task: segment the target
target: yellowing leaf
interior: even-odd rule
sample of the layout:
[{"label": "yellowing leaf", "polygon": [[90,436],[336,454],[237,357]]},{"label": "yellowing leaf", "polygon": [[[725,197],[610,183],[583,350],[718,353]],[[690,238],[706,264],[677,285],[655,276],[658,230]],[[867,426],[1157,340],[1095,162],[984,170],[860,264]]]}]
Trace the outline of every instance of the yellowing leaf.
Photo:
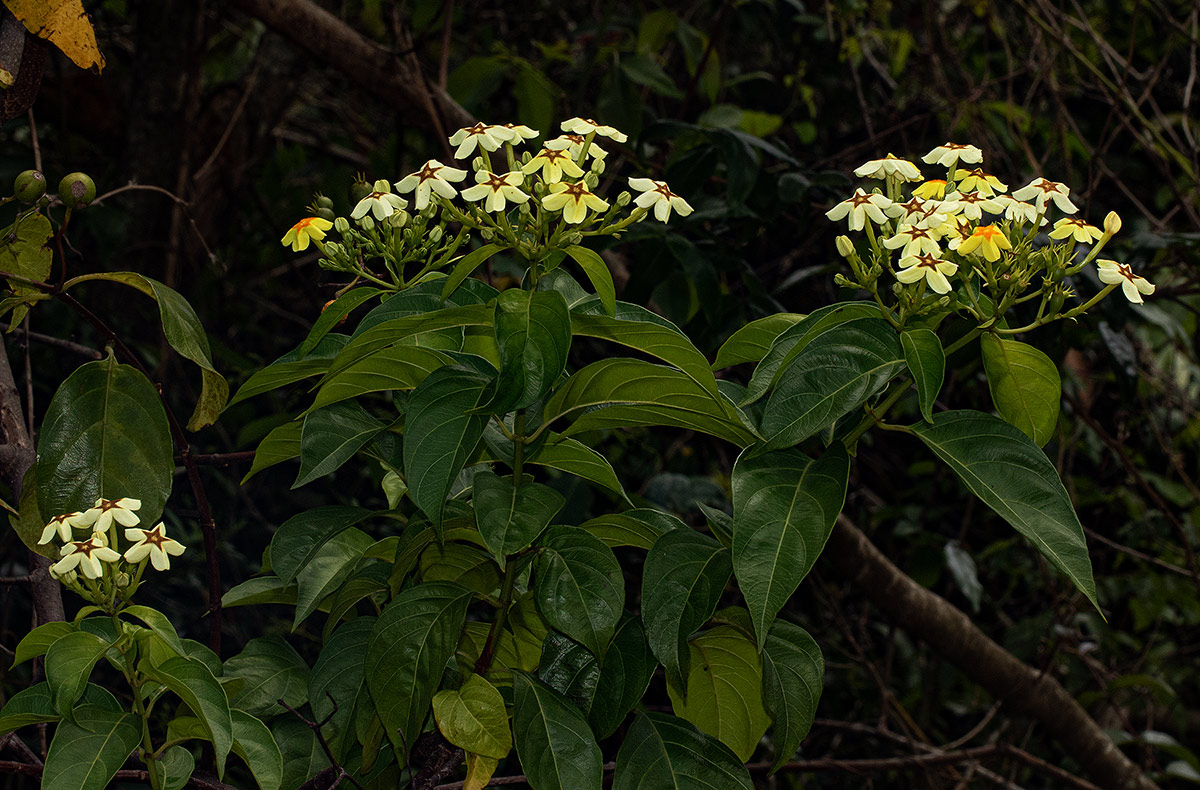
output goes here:
[{"label": "yellowing leaf", "polygon": [[499,763],[497,759],[482,756],[467,752],[466,757],[467,774],[463,786],[463,790],[480,790],[487,786]]},{"label": "yellowing leaf", "polygon": [[97,45],[94,31],[80,0],[3,0],[5,4],[15,17],[20,20],[31,33],[48,40],[62,51],[80,68],[89,69],[93,67],[102,72],[105,60]]}]

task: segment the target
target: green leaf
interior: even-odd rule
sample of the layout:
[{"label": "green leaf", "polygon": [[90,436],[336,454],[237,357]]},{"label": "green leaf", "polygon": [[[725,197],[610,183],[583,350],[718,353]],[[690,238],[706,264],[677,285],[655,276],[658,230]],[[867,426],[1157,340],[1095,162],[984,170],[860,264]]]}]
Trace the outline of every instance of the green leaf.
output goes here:
[{"label": "green leaf", "polygon": [[555,490],[543,484],[527,481],[515,487],[512,475],[501,477],[485,469],[477,472],[473,480],[474,490],[473,498],[479,532],[498,563],[503,567],[506,556],[520,551],[527,547],[542,533],[565,504],[565,498]]},{"label": "green leaf", "polygon": [[296,790],[313,777],[331,765],[313,732],[306,724],[295,717],[291,715],[277,718],[271,724],[271,732],[282,754],[284,770],[281,785],[282,790]]},{"label": "green leaf", "polygon": [[618,62],[621,70],[630,81],[649,88],[660,95],[675,99],[682,99],[684,95],[658,63],[648,54],[623,54]]},{"label": "green leaf", "polygon": [[17,515],[9,513],[9,523],[24,545],[31,551],[55,562],[60,557],[58,547],[52,543],[41,544],[38,542],[46,525],[46,520],[42,518],[38,503],[37,464],[33,463],[24,473]]},{"label": "green leaf", "polygon": [[[620,303],[621,310],[617,317],[576,313],[571,315],[572,331],[577,335],[591,337],[617,343],[653,356],[681,370],[702,388],[712,394],[717,392],[716,381],[704,356],[683,333],[673,325],[656,316],[657,321],[645,320],[628,305]],[[632,316],[642,320],[631,320]]]},{"label": "green leaf", "polygon": [[887,384],[904,366],[902,351],[896,331],[880,318],[863,318],[837,325],[813,339],[782,373],[764,408],[761,431],[767,440],[761,449],[770,450],[789,447],[832,425],[837,419],[857,408]]},{"label": "green leaf", "polygon": [[89,509],[100,496],[109,499],[132,497],[142,500],[139,515],[144,523],[153,524],[160,517],[170,491],[174,472],[173,445],[164,409],[156,387],[135,368],[119,364],[111,357],[79,366],[61,385],[48,406],[38,442],[37,472],[39,505],[45,523],[51,516]]},{"label": "green leaf", "polygon": [[501,579],[500,568],[485,551],[474,546],[456,542],[446,542],[441,544],[434,543],[422,552],[419,564],[420,577],[424,581],[444,581],[453,582],[468,588],[482,596],[487,596],[499,590]]},{"label": "green leaf", "polygon": [[459,367],[443,367],[433,372],[411,395],[406,420],[403,452],[405,471],[412,499],[440,530],[445,501],[455,480],[481,440],[487,415],[469,413],[478,407],[484,396],[486,381],[478,374]]},{"label": "green leaf", "polygon": [[730,552],[713,539],[689,529],[669,531],[660,537],[648,553],[643,571],[642,592],[642,616],[645,623],[651,649],[677,683],[681,684],[689,669],[688,638],[710,618],[732,573]]},{"label": "green leaf", "polygon": [[199,661],[183,657],[170,659],[149,670],[148,674],[178,696],[202,722],[209,740],[213,745],[219,779],[223,776],[226,758],[232,746],[233,726],[229,705],[225,693],[209,668]]},{"label": "green leaf", "polygon": [[744,763],[724,744],[706,735],[684,720],[662,713],[647,712],[639,714],[626,736],[617,755],[613,790],[658,790],[663,787],[678,790],[752,790],[753,784]]},{"label": "green leaf", "polygon": [[232,700],[233,706],[254,716],[271,716],[287,712],[277,703],[280,699],[297,709],[307,701],[309,673],[308,665],[291,646],[279,636],[251,638],[241,653],[227,660],[224,669],[224,677],[237,677],[245,679],[247,685]]},{"label": "green leaf", "polygon": [[341,760],[348,749],[357,746],[353,725],[354,704],[364,683],[365,659],[376,617],[360,617],[337,627],[322,649],[309,675],[308,698],[315,720],[327,722],[322,730],[336,755]]},{"label": "green leaf", "polygon": [[55,709],[63,716],[71,719],[71,710],[84,691],[96,663],[112,645],[112,641],[85,631],[75,631],[62,636],[51,645],[46,653],[45,666],[46,676]]},{"label": "green leaf", "polygon": [[356,402],[343,402],[308,413],[304,418],[301,439],[300,470],[292,486],[293,490],[334,471],[353,457],[355,453],[378,434],[387,428],[386,424],[374,417]]},{"label": "green leaf", "polygon": [[282,782],[284,770],[282,754],[271,732],[262,721],[246,712],[234,709],[232,713],[233,731],[233,739],[232,750],[249,768],[261,790],[279,790]]},{"label": "green leaf", "polygon": [[365,552],[373,543],[372,539],[360,530],[352,527],[338,533],[323,544],[297,577],[297,598],[293,624],[293,630],[312,614],[324,599],[335,592],[353,571]]},{"label": "green leaf", "polygon": [[358,287],[345,292],[323,308],[320,315],[304,340],[296,350],[297,359],[302,360],[319,345],[329,332],[336,327],[355,309],[364,303],[386,293],[384,290],[371,287]]},{"label": "green leaf", "polygon": [[[19,692],[10,697],[0,712],[0,737],[19,728],[33,724],[57,722],[63,717],[55,710],[49,684],[44,681]],[[108,710],[123,712],[123,708],[113,695],[101,686],[88,683],[80,699],[81,704],[95,705]]]},{"label": "green leaf", "polygon": [[293,580],[326,542],[341,532],[361,522],[374,512],[357,506],[319,506],[293,516],[281,525],[272,537],[270,545],[271,569],[281,579],[287,583]]},{"label": "green leaf", "polygon": [[262,440],[256,449],[251,468],[241,481],[242,485],[261,470],[299,456],[301,451],[301,437],[303,424],[299,421],[291,421],[272,429]]},{"label": "green leaf", "polygon": [[164,790],[182,790],[191,778],[195,768],[195,760],[190,751],[181,745],[176,745],[168,749],[154,763],[159,776],[159,786]]},{"label": "green leaf", "polygon": [[605,654],[588,718],[593,730],[600,739],[607,738],[615,732],[631,709],[643,699],[658,664],[650,650],[641,618],[626,614],[619,623],[615,634]]},{"label": "green leaf", "polygon": [[44,655],[51,645],[60,638],[77,630],[73,624],[61,621],[51,621],[36,627],[22,638],[15,651],[12,667],[38,656]]},{"label": "green leaf", "polygon": [[49,749],[42,775],[41,787],[45,790],[103,790],[109,783],[141,740],[143,726],[136,715],[112,711],[95,705],[80,705],[74,712],[74,722],[64,721],[59,725]]},{"label": "green leaf", "polygon": [[734,332],[721,346],[710,368],[715,371],[747,362],[760,362],[766,356],[775,340],[786,330],[804,319],[804,315],[792,313],[777,313],[750,322]]},{"label": "green leaf", "polygon": [[628,497],[609,461],[602,455],[579,441],[551,432],[550,436],[532,458],[527,459],[527,463],[548,467],[570,474],[612,491],[624,501],[629,502]]},{"label": "green leaf", "polygon": [[601,752],[586,721],[578,709],[556,692],[526,673],[515,670],[513,674],[514,692],[513,732],[518,758],[531,787],[537,790],[601,790],[603,773]]},{"label": "green leaf", "polygon": [[492,244],[487,244],[468,253],[459,260],[446,278],[442,287],[441,298],[445,301],[471,273],[493,255],[501,249],[500,245]]},{"label": "green leaf", "polygon": [[309,412],[323,408],[367,393],[398,390],[409,390],[419,385],[431,372],[452,362],[452,357],[439,350],[409,345],[398,344],[378,350],[329,376],[323,379]]},{"label": "green leaf", "polygon": [[133,272],[87,274],[73,278],[64,284],[64,291],[81,282],[91,280],[105,280],[126,284],[157,301],[165,337],[174,350],[200,367],[202,375],[202,392],[186,427],[193,431],[212,424],[225,406],[229,395],[228,383],[216,370],[212,363],[209,343],[203,327],[193,308],[180,294],[158,281]]},{"label": "green leaf", "polygon": [[686,525],[677,518],[661,511],[648,508],[636,508],[617,514],[602,515],[586,522],[580,526],[602,540],[608,547],[629,546],[649,550],[660,536],[673,529],[687,529]]},{"label": "green leaf", "polygon": [[366,680],[377,711],[398,753],[406,754],[420,733],[447,661],[453,654],[465,621],[466,610],[472,596],[469,590],[448,582],[427,582],[401,591],[384,609],[375,624],[366,654]]},{"label": "green leaf", "polygon": [[698,430],[742,446],[755,442],[755,434],[743,424],[734,406],[718,394],[710,393],[685,374],[672,368],[627,358],[610,358],[590,364],[573,375],[548,401],[545,408],[546,423],[579,412],[584,412],[562,435],[569,435],[595,429],[645,425],[662,425]]},{"label": "green leaf", "polygon": [[723,742],[744,762],[750,758],[770,723],[770,718],[763,704],[762,685],[762,663],[755,643],[739,629],[731,626],[719,626],[693,638],[690,643],[691,654],[685,699],[683,690],[668,680],[667,689],[675,714]]},{"label": "green leaf", "polygon": [[770,770],[776,771],[793,757],[812,725],[823,686],[824,674],[824,660],[818,645],[805,629],[778,619],[772,624],[762,653],[764,702],[774,718],[775,756]]},{"label": "green leaf", "polygon": [[585,716],[589,713],[594,700],[600,671],[600,663],[597,657],[584,646],[555,630],[550,630],[545,638],[539,660],[537,678],[573,703]]},{"label": "green leaf", "polygon": [[155,609],[141,605],[131,605],[123,608],[122,613],[140,620],[156,634],[173,650],[179,655],[185,655],[185,648],[172,624],[167,616]]},{"label": "green leaf", "polygon": [[299,349],[295,349],[282,356],[264,368],[256,372],[247,379],[227,405],[228,408],[246,399],[268,392],[309,377],[324,374],[330,367],[334,358],[349,341],[349,336],[338,334],[329,334],[324,337],[304,359],[299,359]]},{"label": "green leaf", "polygon": [[733,570],[750,610],[760,649],[777,613],[808,573],[824,547],[844,503],[848,483],[849,461],[843,445],[835,442],[816,462],[795,450],[778,451],[751,457],[744,453],[735,464],[731,481],[733,511]]},{"label": "green leaf", "polygon": [[986,332],[980,339],[982,357],[994,405],[1001,417],[1027,435],[1039,446],[1044,446],[1052,436],[1058,420],[1061,397],[1061,378],[1057,367],[1047,355],[1033,346],[1014,340],[1003,339]]},{"label": "green leaf", "polygon": [[459,689],[439,691],[433,698],[432,705],[438,728],[450,743],[474,754],[500,759],[506,757],[512,748],[512,739],[504,700],[499,691],[483,677],[471,674]]},{"label": "green leaf", "polygon": [[587,248],[576,245],[571,245],[564,250],[580,267],[588,278],[606,311],[610,316],[616,313],[616,296],[612,277],[607,265],[599,254]]},{"label": "green leaf", "polygon": [[743,399],[740,405],[745,406],[758,400],[777,382],[780,374],[811,341],[830,329],[848,321],[862,318],[879,316],[879,309],[873,302],[850,302],[829,305],[815,311],[778,335],[761,361],[755,368]]},{"label": "green leaf", "polygon": [[296,586],[271,575],[249,579],[226,592],[222,597],[223,608],[248,605],[271,604],[295,605],[297,600]]},{"label": "green leaf", "polygon": [[[22,218],[18,224],[7,226],[0,234],[4,242],[0,247],[0,271],[44,283],[52,271],[53,253],[47,245],[54,232],[48,219],[40,213],[33,213]],[[41,293],[35,288],[9,279],[6,284],[17,297],[38,299]],[[29,309],[28,304],[19,304],[14,307],[9,331],[22,321]]]},{"label": "green leaf", "polygon": [[973,493],[1038,548],[1053,565],[1065,574],[1099,611],[1095,585],[1083,530],[1069,497],[1053,465],[1038,446],[1025,434],[1002,420],[987,414],[971,411],[950,411],[936,414],[933,424],[919,424],[910,428],[933,452],[947,464]]},{"label": "green leaf", "polygon": [[556,526],[545,532],[535,570],[533,588],[540,610],[550,625],[579,642],[598,656],[603,655],[622,612],[624,601],[624,582],[620,566],[612,552],[603,542],[588,532],[577,527]]},{"label": "green leaf", "polygon": [[932,422],[932,408],[942,386],[945,369],[945,356],[941,342],[935,333],[928,329],[918,328],[903,331],[900,336],[901,344],[906,364],[912,374],[917,387],[920,410],[926,421]]},{"label": "green leaf", "polygon": [[510,289],[497,296],[495,323],[495,337],[500,352],[501,366],[494,393],[488,408],[497,413],[505,413],[514,409],[526,408],[547,394],[557,382],[565,367],[571,343],[571,316],[563,295],[555,291],[530,292],[519,289]]}]

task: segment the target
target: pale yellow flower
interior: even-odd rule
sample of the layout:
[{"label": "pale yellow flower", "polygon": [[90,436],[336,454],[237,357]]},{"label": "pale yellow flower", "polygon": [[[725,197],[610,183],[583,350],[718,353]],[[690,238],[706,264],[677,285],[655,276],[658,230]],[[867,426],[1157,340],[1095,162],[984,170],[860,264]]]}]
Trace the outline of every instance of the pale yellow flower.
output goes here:
[{"label": "pale yellow flower", "polygon": [[608,137],[618,143],[625,143],[628,136],[611,126],[600,124],[593,120],[576,117],[562,122],[561,127],[563,131],[583,136],[594,133],[599,136]]},{"label": "pale yellow flower", "polygon": [[549,186],[551,193],[542,199],[542,206],[546,209],[552,211],[562,210],[565,221],[572,224],[582,223],[586,217],[588,209],[598,212],[608,210],[608,203],[590,191],[583,181],[571,184],[560,182]]},{"label": "pale yellow flower", "polygon": [[573,178],[581,178],[585,173],[576,163],[568,151],[564,149],[544,148],[521,168],[526,175],[532,174],[541,168],[543,181],[549,185],[561,181],[564,173]]},{"label": "pale yellow flower", "polygon": [[647,208],[653,206],[655,218],[665,223],[668,219],[673,208],[680,216],[686,216],[692,213],[693,209],[684,198],[672,192],[665,182],[644,178],[629,178],[628,182],[631,187],[644,193],[636,198],[635,203],[638,207]]},{"label": "pale yellow flower", "polygon": [[1129,302],[1136,304],[1143,304],[1142,294],[1149,295],[1155,292],[1155,286],[1144,278],[1134,274],[1129,266],[1110,260],[1103,259],[1097,261],[1098,277],[1104,283],[1110,285],[1120,284],[1123,293]]},{"label": "pale yellow flower", "polygon": [[1027,186],[1013,192],[1012,196],[1018,200],[1027,201],[1032,201],[1039,213],[1044,213],[1047,201],[1052,201],[1057,208],[1067,214],[1075,214],[1078,209],[1069,199],[1070,188],[1061,183],[1050,181],[1044,178],[1039,178],[1034,180]]},{"label": "pale yellow flower", "polygon": [[103,574],[102,562],[117,562],[121,556],[106,545],[103,535],[97,533],[85,541],[73,541],[66,544],[61,550],[63,558],[51,567],[57,576],[62,576],[78,567],[87,578],[96,579]]},{"label": "pale yellow flower", "polygon": [[1076,241],[1084,244],[1099,240],[1103,236],[1103,232],[1099,229],[1078,218],[1068,217],[1057,221],[1053,230],[1048,234],[1051,239],[1063,239],[1072,238]]},{"label": "pale yellow flower", "polygon": [[947,278],[957,272],[958,265],[953,262],[942,260],[935,254],[922,254],[901,258],[900,263],[901,268],[895,275],[900,282],[908,284],[917,282],[924,278],[931,289],[940,294],[948,293],[951,289],[951,284]]},{"label": "pale yellow flower", "polygon": [[322,240],[325,236],[325,232],[332,228],[333,223],[323,218],[317,217],[308,217],[301,220],[289,229],[281,241],[284,246],[291,245],[293,251],[298,252],[308,248],[311,240]]},{"label": "pale yellow flower", "polygon": [[123,526],[129,527],[137,525],[140,520],[134,511],[140,509],[141,504],[140,500],[126,497],[115,500],[97,499],[93,507],[83,513],[76,521],[75,526],[90,527],[97,533],[106,533],[114,520]]},{"label": "pale yellow flower", "polygon": [[169,568],[169,555],[178,556],[185,552],[185,547],[177,541],[166,536],[165,524],[159,523],[153,529],[147,530],[138,528],[126,529],[125,538],[135,543],[123,554],[126,561],[133,564],[139,563],[148,556],[155,570],[163,571]]},{"label": "pale yellow flower", "polygon": [[419,211],[429,205],[431,191],[448,200],[457,196],[457,189],[449,182],[461,182],[467,175],[466,171],[446,166],[436,160],[428,160],[419,172],[410,174],[395,184],[397,192],[406,193],[415,190],[414,208]]},{"label": "pale yellow flower", "polygon": [[893,204],[887,197],[877,193],[867,193],[860,188],[850,198],[836,205],[826,213],[827,218],[833,221],[837,221],[849,216],[848,224],[850,232],[863,229],[867,217],[880,226],[888,220],[883,210],[890,208]]},{"label": "pale yellow flower", "polygon": [[922,157],[922,161],[928,164],[935,164],[947,167],[953,167],[959,162],[970,164],[976,164],[982,162],[982,151],[973,145],[948,142],[937,147]]}]

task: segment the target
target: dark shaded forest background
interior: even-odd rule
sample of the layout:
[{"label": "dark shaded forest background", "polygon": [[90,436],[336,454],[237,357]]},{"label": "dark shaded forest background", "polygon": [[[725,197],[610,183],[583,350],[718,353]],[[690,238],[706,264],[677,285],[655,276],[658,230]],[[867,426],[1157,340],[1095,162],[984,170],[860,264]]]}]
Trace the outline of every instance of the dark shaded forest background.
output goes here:
[{"label": "dark shaded forest background", "polygon": [[[74,169],[91,173],[104,199],[72,219],[67,266],[74,272],[133,270],[161,280],[189,298],[209,331],[217,366],[234,385],[297,344],[335,288],[313,253],[293,254],[278,241],[319,191],[345,215],[354,174],[395,181],[432,157],[449,161],[445,137],[470,119],[525,123],[546,133],[571,116],[593,117],[630,134],[618,156],[661,174],[697,211],[667,227],[641,227],[605,253],[623,299],[650,306],[684,328],[709,356],[743,322],[779,311],[806,312],[853,294],[835,288],[837,227],[823,213],[852,190],[852,168],[888,153],[915,159],[946,139],[980,146],[988,169],[1014,188],[1039,175],[1068,184],[1084,218],[1095,224],[1115,209],[1125,228],[1106,252],[1158,285],[1141,309],[1111,298],[1079,325],[1042,330],[1034,341],[1062,366],[1065,400],[1056,436],[1046,448],[1073,496],[1087,535],[1107,623],[1000,520],[967,501],[953,476],[904,439],[887,435],[860,449],[845,512],[902,571],[966,612],[983,631],[1018,658],[1056,677],[1163,787],[1200,783],[1200,582],[1195,555],[1200,514],[1196,336],[1200,222],[1197,6],[1184,0],[1043,0],[630,3],[347,0],[321,3],[328,16],[301,16],[289,0],[107,0],[87,4],[108,64],[101,75],[81,71],[52,51],[33,112],[37,143],[50,183]],[[888,620],[833,564],[822,561],[786,611],[820,641],[828,664],[825,693],[804,754],[845,759],[912,754],[970,736],[973,743],[1009,742],[1069,772],[1075,769],[1032,720],[1010,715],[943,656]],[[241,487],[245,460],[204,469],[219,533],[224,588],[253,576],[274,526],[303,508],[366,496],[379,482],[355,466],[297,492],[289,491],[293,469],[276,466]],[[627,489],[697,524],[697,502],[727,508],[732,449],[706,436],[659,430],[609,436],[606,447]],[[779,786],[1070,786],[1017,760],[994,760],[978,771],[943,766],[851,776],[835,772],[776,779]],[[206,580],[196,515],[181,484],[167,513],[168,524],[190,547],[160,604],[184,635],[205,639]],[[128,302],[116,288],[96,283],[86,297],[111,313],[187,412],[200,380],[160,343],[152,303]],[[40,334],[96,348],[103,344],[65,308],[51,304],[36,314],[28,350],[37,412],[80,358]],[[284,418],[286,403],[268,398],[238,405],[192,439],[200,453],[244,452]],[[282,610],[260,607],[226,611],[224,641],[232,651],[252,636],[290,631]],[[27,118],[7,121],[0,137],[1,178],[33,166],[35,134]],[[27,630],[28,604],[19,588],[1,589],[0,642],[11,646]],[[944,400],[989,409],[982,369],[948,380]],[[566,492],[573,524],[614,504],[583,488]],[[7,338],[15,369],[24,364],[23,333]],[[6,532],[0,557],[17,556],[21,543]],[[292,644],[319,646],[319,634],[300,631]],[[493,278],[517,275],[500,263]]]}]

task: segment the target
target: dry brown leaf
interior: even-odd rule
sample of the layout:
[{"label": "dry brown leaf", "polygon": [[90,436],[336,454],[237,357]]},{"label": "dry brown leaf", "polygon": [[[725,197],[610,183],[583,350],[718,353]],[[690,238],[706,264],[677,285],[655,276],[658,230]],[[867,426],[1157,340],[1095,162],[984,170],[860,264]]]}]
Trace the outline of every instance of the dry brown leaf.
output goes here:
[{"label": "dry brown leaf", "polygon": [[97,45],[94,30],[80,0],[3,0],[4,4],[24,25],[31,33],[48,40],[62,51],[80,68],[89,69],[95,66],[100,72],[105,64],[105,60]]}]

